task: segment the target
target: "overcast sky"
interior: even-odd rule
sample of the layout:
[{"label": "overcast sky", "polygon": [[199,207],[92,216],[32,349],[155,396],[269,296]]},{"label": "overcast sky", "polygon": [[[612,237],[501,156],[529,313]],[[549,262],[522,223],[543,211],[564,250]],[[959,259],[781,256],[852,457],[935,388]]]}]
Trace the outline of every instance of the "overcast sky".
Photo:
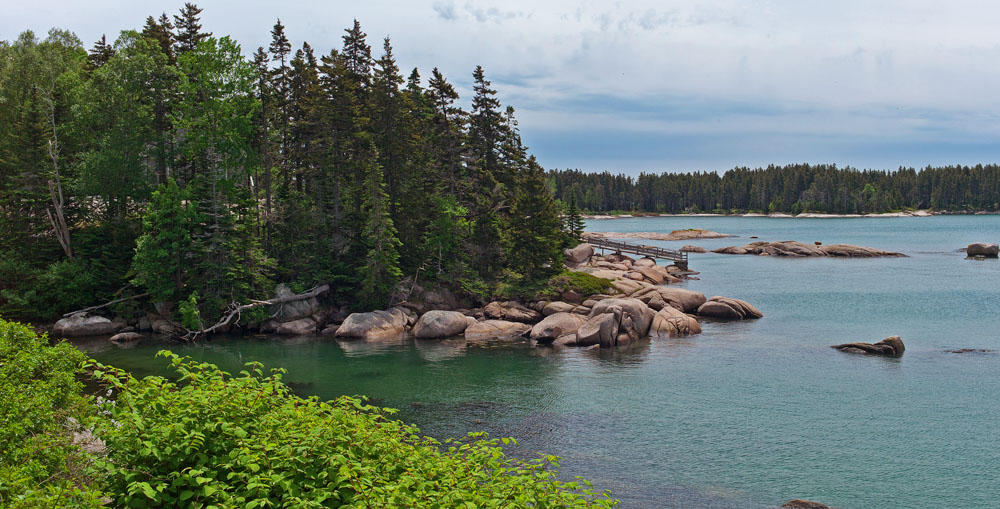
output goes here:
[{"label": "overcast sky", "polygon": [[[545,167],[637,172],[652,171],[724,170],[732,167],[807,162],[882,168],[999,161],[1000,155],[1000,2],[948,0],[840,1],[553,1],[377,0],[325,1],[246,0],[230,2],[202,0],[204,29],[234,36],[249,56],[258,45],[267,45],[274,20],[280,17],[294,46],[307,41],[323,54],[340,45],[344,29],[357,17],[378,55],[383,37],[390,36],[401,68],[419,67],[425,78],[436,65],[460,90],[467,105],[472,69],[481,63],[505,103],[516,107],[524,140]],[[88,47],[104,32],[112,39],[120,29],[140,27],[148,14],[175,13],[183,2],[138,0],[30,1],[4,0],[0,39],[11,39],[27,28],[43,33],[52,26],[74,30]]]}]

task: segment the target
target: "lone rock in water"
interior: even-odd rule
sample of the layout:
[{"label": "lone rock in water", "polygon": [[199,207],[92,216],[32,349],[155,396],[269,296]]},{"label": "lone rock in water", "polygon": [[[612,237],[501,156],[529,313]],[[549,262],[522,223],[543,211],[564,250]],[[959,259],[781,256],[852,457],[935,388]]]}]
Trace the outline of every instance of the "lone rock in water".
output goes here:
[{"label": "lone rock in water", "polygon": [[875,344],[865,343],[853,343],[834,345],[831,347],[847,353],[854,353],[897,357],[902,356],[905,350],[904,344],[899,336],[891,336]]}]

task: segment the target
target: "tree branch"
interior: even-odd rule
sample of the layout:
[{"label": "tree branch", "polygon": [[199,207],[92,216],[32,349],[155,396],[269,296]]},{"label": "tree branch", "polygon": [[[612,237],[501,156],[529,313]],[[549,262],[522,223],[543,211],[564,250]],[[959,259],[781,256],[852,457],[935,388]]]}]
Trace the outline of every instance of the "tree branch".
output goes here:
[{"label": "tree branch", "polygon": [[234,318],[238,319],[242,312],[256,307],[274,305],[304,300],[316,297],[329,291],[329,285],[325,284],[313,288],[305,293],[275,298],[267,300],[252,300],[247,304],[238,305],[235,303],[231,304],[228,312],[215,324],[210,327],[196,331],[188,331],[181,339],[188,341],[194,341],[200,336],[211,334],[223,327],[231,323]]}]

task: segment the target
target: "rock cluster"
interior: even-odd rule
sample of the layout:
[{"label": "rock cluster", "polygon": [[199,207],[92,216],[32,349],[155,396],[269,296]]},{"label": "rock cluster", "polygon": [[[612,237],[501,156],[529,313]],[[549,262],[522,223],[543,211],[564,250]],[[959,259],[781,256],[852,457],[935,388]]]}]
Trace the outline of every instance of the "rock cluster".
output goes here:
[{"label": "rock cluster", "polygon": [[759,241],[740,246],[731,246],[712,250],[716,253],[726,254],[799,257],[856,257],[860,258],[883,257],[905,257],[906,254],[867,247],[844,244],[820,245],[810,245],[795,241],[772,242],[768,241]]},{"label": "rock cluster", "polygon": [[97,336],[113,334],[126,327],[126,322],[119,320],[113,320],[100,316],[83,313],[79,313],[61,319],[56,322],[52,329],[52,335],[62,337],[76,337]]},{"label": "rock cluster", "polygon": [[904,344],[899,336],[892,336],[873,344],[860,342],[835,345],[831,347],[847,353],[853,353],[897,357],[902,356],[905,350]]}]

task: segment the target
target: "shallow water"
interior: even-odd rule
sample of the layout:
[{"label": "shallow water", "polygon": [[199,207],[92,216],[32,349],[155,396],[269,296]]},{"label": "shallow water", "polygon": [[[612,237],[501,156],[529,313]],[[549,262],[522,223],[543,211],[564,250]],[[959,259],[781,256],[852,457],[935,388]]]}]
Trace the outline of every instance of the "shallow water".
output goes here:
[{"label": "shallow water", "polygon": [[[463,341],[401,340],[389,343],[339,342],[323,338],[229,338],[171,349],[234,370],[250,359],[289,369],[287,379],[299,392],[329,398],[344,394],[367,394],[379,405],[400,408],[400,417],[441,438],[481,429],[519,439],[518,455],[542,451],[563,456],[563,472],[590,478],[598,488],[611,490],[628,507],[773,507],[793,498],[806,498],[841,507],[991,507],[1000,495],[1000,353],[948,353],[949,348],[1000,349],[1000,262],[967,260],[957,249],[975,241],[1000,241],[1000,216],[939,216],[922,218],[795,219],[723,217],[678,217],[589,220],[591,231],[666,231],[698,227],[733,234],[736,238],[675,242],[639,241],[674,248],[690,243],[710,248],[747,243],[750,239],[843,242],[905,252],[910,258],[864,259],[798,259],[692,253],[690,263],[702,279],[683,283],[689,289],[750,300],[766,315],[759,321],[731,323],[704,322],[701,336],[648,342],[615,351],[554,350],[518,344],[465,345]],[[130,348],[119,348],[97,341],[83,345],[98,359],[141,374],[164,373],[164,363],[151,355],[164,345],[149,341]],[[908,348],[901,359],[872,358],[835,352],[828,345],[853,341],[874,341],[900,334]]]}]

